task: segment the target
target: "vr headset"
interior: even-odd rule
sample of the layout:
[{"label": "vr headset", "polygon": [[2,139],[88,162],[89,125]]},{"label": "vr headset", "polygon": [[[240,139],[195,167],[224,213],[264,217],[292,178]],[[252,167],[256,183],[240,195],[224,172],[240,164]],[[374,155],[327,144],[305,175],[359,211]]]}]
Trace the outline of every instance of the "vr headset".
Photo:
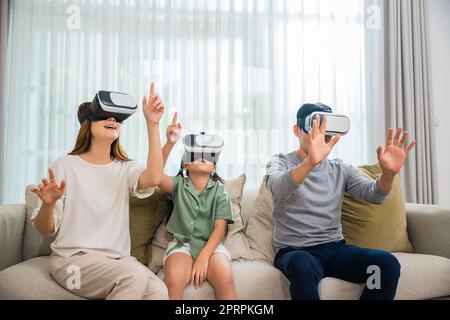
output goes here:
[{"label": "vr headset", "polygon": [[325,112],[313,112],[305,118],[303,129],[308,134],[313,125],[313,121],[315,120],[316,116],[320,116],[320,124],[322,124],[325,115],[327,117],[327,121],[325,135],[329,136],[342,135],[347,134],[350,128],[350,121],[348,117],[342,114],[336,114]]},{"label": "vr headset", "polygon": [[121,123],[137,111],[137,104],[133,97],[127,94],[123,93],[108,91],[99,91],[95,96],[90,106],[86,111],[79,119],[80,123],[88,119],[92,121],[96,121],[105,120],[111,118],[115,118],[117,122]]},{"label": "vr headset", "polygon": [[192,134],[186,135],[183,139],[184,149],[184,153],[182,161],[187,164],[192,163],[198,161],[208,161],[215,164],[217,163],[224,144],[224,140],[220,136],[214,135],[206,135],[204,131],[199,134]]}]

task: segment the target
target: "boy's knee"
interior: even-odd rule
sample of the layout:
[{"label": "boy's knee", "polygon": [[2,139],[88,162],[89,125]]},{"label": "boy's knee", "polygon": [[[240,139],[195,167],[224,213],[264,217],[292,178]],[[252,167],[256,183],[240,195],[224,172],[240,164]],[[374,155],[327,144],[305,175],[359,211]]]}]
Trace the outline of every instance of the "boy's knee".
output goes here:
[{"label": "boy's knee", "polygon": [[381,270],[381,275],[383,278],[383,275],[388,275],[394,277],[399,277],[400,275],[401,270],[401,266],[397,258],[392,254],[388,252],[380,251],[376,254],[376,256],[374,260],[375,264],[379,266]]},{"label": "boy's knee", "polygon": [[313,277],[317,279],[323,278],[322,277],[321,267],[318,263],[309,253],[303,252],[296,252],[294,256],[289,260],[288,267],[287,269],[289,274],[293,276],[302,278],[303,277],[309,278]]}]

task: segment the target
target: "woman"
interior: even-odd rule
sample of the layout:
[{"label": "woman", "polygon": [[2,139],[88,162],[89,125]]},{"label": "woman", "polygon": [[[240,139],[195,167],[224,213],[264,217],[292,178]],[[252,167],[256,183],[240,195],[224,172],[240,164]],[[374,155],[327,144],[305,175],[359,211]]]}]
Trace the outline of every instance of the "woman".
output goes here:
[{"label": "woman", "polygon": [[144,97],[142,104],[147,126],[149,149],[146,167],[142,167],[129,160],[122,148],[119,140],[121,125],[115,118],[111,118],[94,121],[85,118],[85,112],[90,106],[89,102],[79,106],[78,115],[81,125],[74,150],[68,155],[62,156],[51,165],[48,179],[44,178],[38,188],[33,190],[42,201],[42,205],[35,211],[32,220],[38,232],[44,235],[57,234],[55,241],[51,244],[50,272],[54,279],[62,286],[73,293],[86,298],[102,299],[167,299],[168,295],[167,288],[159,278],[130,255],[129,210],[129,192],[141,198],[149,197],[162,179],[163,161],[160,144],[159,123],[164,111],[164,105],[154,90],[152,82],[149,99]]}]

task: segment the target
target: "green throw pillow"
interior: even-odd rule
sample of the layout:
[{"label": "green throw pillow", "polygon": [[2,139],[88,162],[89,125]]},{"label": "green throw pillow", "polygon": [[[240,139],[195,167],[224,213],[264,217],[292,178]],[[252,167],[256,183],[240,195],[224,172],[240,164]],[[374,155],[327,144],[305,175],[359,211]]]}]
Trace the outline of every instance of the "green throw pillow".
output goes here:
[{"label": "green throw pillow", "polygon": [[162,220],[172,209],[172,202],[167,198],[167,194],[158,189],[156,189],[154,193],[149,197],[141,199],[130,195],[130,199],[129,203],[130,207],[130,225],[131,247],[131,255],[147,267],[151,254],[151,245],[149,245],[158,226]]},{"label": "green throw pillow", "polygon": [[[412,252],[412,246],[408,238],[405,203],[401,186],[397,176],[394,181],[393,188],[390,194],[385,200],[383,204],[370,204],[357,200],[346,194],[343,201],[341,221],[345,240],[349,244],[367,248],[379,249],[391,252]],[[376,165],[359,166],[360,172],[370,179],[377,179],[381,174],[381,168],[377,163]]]}]

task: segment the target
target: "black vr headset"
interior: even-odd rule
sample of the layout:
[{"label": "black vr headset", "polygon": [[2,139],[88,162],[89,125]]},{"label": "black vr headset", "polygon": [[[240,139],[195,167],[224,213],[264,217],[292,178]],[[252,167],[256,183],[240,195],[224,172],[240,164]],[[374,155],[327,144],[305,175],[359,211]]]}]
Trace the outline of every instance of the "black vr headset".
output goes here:
[{"label": "black vr headset", "polygon": [[133,97],[127,94],[123,93],[108,91],[100,91],[95,95],[94,99],[83,115],[79,117],[80,124],[87,119],[94,121],[99,121],[114,118],[117,122],[121,123],[137,111],[137,104]]},{"label": "black vr headset", "polygon": [[316,116],[320,116],[320,123],[321,125],[325,115],[327,118],[327,122],[325,135],[329,136],[342,135],[347,134],[350,128],[350,122],[349,118],[345,115],[341,114],[335,114],[330,107],[320,103],[316,103],[314,104],[304,104],[299,110],[297,114],[297,124],[305,133],[309,133],[313,125],[313,121],[315,120]]},{"label": "black vr headset", "polygon": [[195,162],[201,160],[210,162],[215,164],[217,163],[224,144],[223,138],[219,136],[215,135],[208,135],[203,132],[199,134],[190,134],[185,136],[183,140],[184,148],[184,153],[182,161],[187,164]]}]

